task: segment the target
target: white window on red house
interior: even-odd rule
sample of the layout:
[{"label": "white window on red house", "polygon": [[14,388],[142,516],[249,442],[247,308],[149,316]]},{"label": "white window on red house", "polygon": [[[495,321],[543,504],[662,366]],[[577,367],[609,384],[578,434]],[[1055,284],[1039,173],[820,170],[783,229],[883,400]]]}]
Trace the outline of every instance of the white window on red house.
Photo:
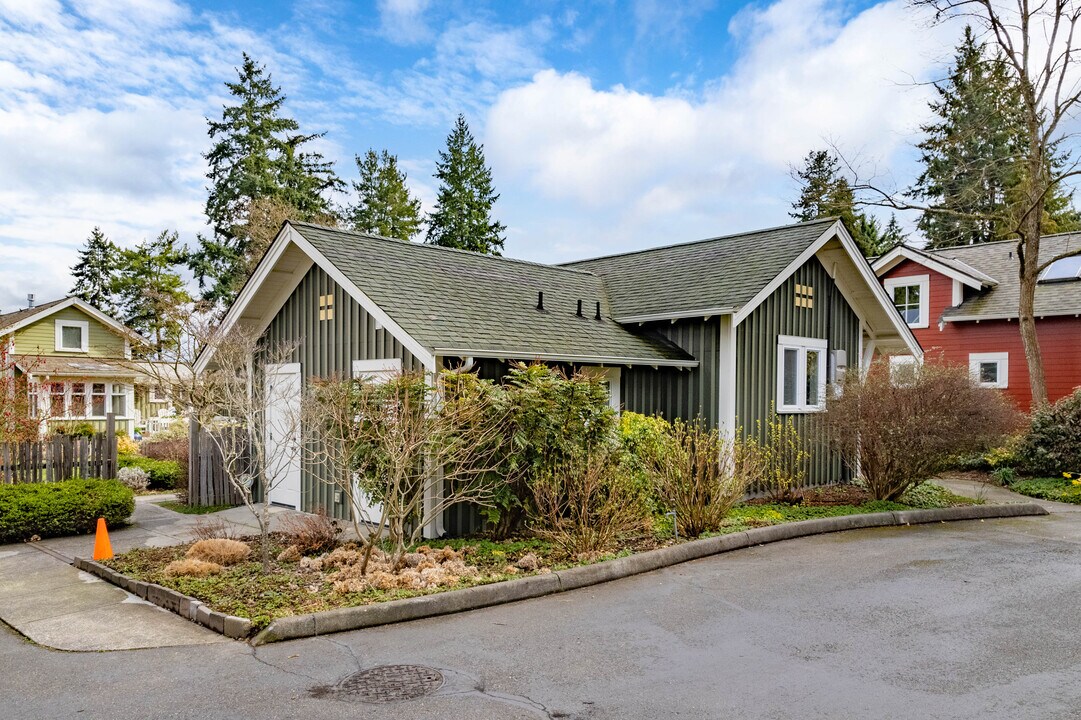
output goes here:
[{"label": "white window on red house", "polygon": [[816,412],[825,408],[825,397],[827,341],[823,339],[786,336],[779,336],[778,343],[777,407],[778,413]]},{"label": "white window on red house", "polygon": [[929,275],[891,278],[884,281],[884,286],[893,302],[895,307],[903,319],[910,327],[923,328],[928,327],[929,301]]},{"label": "white window on red house", "polygon": [[970,372],[973,379],[980,385],[984,387],[1003,388],[1008,388],[1008,353],[1002,352],[1000,353],[973,353],[969,354]]}]

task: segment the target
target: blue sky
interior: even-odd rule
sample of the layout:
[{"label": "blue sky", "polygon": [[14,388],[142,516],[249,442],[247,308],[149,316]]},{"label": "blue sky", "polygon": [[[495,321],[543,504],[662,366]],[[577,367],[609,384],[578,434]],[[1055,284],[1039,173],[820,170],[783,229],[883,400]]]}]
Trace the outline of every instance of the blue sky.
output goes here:
[{"label": "blue sky", "polygon": [[751,3],[643,0],[579,3],[539,0],[514,2],[286,0],[250,3],[239,0],[0,0],[0,245],[0,313],[21,305],[28,291],[43,300],[66,294],[77,249],[95,225],[124,247],[169,227],[190,243],[203,228],[205,117],[218,115],[243,50],[265,64],[288,98],[286,109],[309,132],[327,132],[319,146],[347,181],[355,176],[354,155],[371,147],[396,153],[426,208],[434,201],[433,162],[457,113],[462,112],[485,147],[499,193],[496,213],[507,226],[507,255],[554,262],[786,223],[795,188],[788,171],[811,149],[833,144],[879,182],[904,187],[915,171],[911,144],[927,115],[928,81],[939,77],[957,36],[957,27],[932,26],[899,0],[879,3],[796,0]]}]

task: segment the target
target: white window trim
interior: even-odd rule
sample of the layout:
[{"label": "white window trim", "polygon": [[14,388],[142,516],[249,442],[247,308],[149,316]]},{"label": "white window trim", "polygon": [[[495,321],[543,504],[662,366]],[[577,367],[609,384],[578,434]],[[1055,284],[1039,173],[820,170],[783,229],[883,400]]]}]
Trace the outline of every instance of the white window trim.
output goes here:
[{"label": "white window trim", "polygon": [[[89,330],[89,322],[85,321],[65,320],[57,319],[54,324],[55,332],[55,349],[57,352],[82,353],[88,352]],[[81,346],[79,349],[63,347],[63,328],[74,327],[81,329]]]},{"label": "white window trim", "polygon": [[[825,409],[828,365],[827,360],[828,341],[824,339],[779,335],[777,346],[777,367],[776,412],[790,414],[819,412]],[[794,349],[799,351],[797,366],[797,403],[793,405],[784,405],[784,353],[785,349]],[[819,351],[819,371],[818,404],[809,406],[806,402],[806,354],[808,350]]]},{"label": "white window trim", "polygon": [[402,373],[402,358],[388,358],[386,359],[364,360],[352,360],[352,378],[357,379],[384,381],[390,380],[394,376]]},{"label": "white window trim", "polygon": [[899,287],[918,286],[920,294],[919,318],[917,323],[908,323],[909,328],[929,328],[929,274],[889,278],[882,282],[892,304],[894,300],[894,290]]},{"label": "white window trim", "polygon": [[[37,406],[39,413],[51,420],[105,420],[112,405],[113,393],[125,395],[125,414],[116,416],[116,420],[129,420],[134,418],[134,389],[132,385],[103,381],[87,380],[75,381],[56,380],[52,381],[37,381]],[[64,414],[59,416],[51,415],[51,393],[48,387],[54,383],[64,385]],[[85,412],[81,415],[71,415],[73,392],[73,386],[76,382],[84,384]],[[105,384],[104,407],[106,414],[93,415],[93,395],[92,388],[94,384]],[[119,387],[123,391],[115,391]]]},{"label": "white window trim", "polygon": [[584,366],[580,368],[582,373],[592,378],[608,383],[609,393],[609,405],[617,412],[621,412],[621,368],[615,367],[589,366]]},{"label": "white window trim", "polygon": [[[990,353],[969,353],[969,360],[970,372],[974,380],[982,387],[1005,389],[1008,387],[1008,364],[1009,352],[992,352]],[[998,381],[994,383],[979,382],[979,370],[982,363],[996,362],[998,366]]]}]

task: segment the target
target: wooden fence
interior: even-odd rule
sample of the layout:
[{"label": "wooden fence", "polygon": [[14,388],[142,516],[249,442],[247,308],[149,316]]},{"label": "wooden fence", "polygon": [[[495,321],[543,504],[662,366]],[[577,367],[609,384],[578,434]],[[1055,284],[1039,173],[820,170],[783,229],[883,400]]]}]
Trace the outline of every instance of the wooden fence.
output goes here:
[{"label": "wooden fence", "polygon": [[117,474],[117,447],[114,418],[109,414],[106,424],[106,431],[90,437],[57,435],[43,440],[14,443],[0,443],[0,480],[5,484],[60,481],[69,479],[94,477],[115,478]]},{"label": "wooden fence", "polygon": [[[188,503],[194,506],[238,505],[243,503],[243,497],[228,478],[223,457],[218,445],[208,432],[202,430],[197,422],[192,419],[189,423],[189,442]],[[238,464],[245,465],[250,464],[250,458],[246,454]],[[244,452],[250,452],[250,446]]]}]

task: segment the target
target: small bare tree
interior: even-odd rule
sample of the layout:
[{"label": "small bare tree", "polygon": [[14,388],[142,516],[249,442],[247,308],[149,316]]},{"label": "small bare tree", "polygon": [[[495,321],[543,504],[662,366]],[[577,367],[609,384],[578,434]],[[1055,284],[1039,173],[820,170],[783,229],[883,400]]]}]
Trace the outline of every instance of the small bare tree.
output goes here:
[{"label": "small bare tree", "polygon": [[842,392],[828,398],[826,410],[820,417],[832,445],[852,468],[858,468],[873,497],[878,500],[897,500],[910,488],[935,475],[951,457],[985,449],[995,444],[1018,425],[1020,416],[1009,400],[999,390],[977,386],[966,368],[953,365],[926,364],[914,367],[901,384],[892,378],[887,361],[879,361],[864,375],[852,373],[848,376]]},{"label": "small bare tree", "polygon": [[352,499],[358,488],[380,507],[379,517],[366,518],[358,501],[352,500],[353,518],[372,522],[361,572],[365,571],[373,547],[385,537],[392,543],[392,565],[399,566],[407,546],[418,541],[424,529],[452,505],[467,502],[489,508],[499,479],[495,475],[503,432],[502,410],[493,402],[489,384],[469,374],[443,373],[434,388],[418,373],[401,373],[394,376],[322,381],[313,393],[309,412],[316,412],[323,420],[313,441],[326,447],[314,449],[335,483]]},{"label": "small bare tree", "polygon": [[[187,307],[168,308],[182,331],[175,347],[163,349],[154,361],[133,362],[133,367],[166,392],[201,429],[222,457],[225,476],[256,520],[259,528],[264,572],[270,569],[270,510],[269,499],[273,491],[300,461],[301,407],[287,403],[266,368],[291,361],[295,350],[295,343],[267,343],[260,333],[240,325],[224,330],[216,318],[195,312]],[[211,359],[204,369],[196,364],[203,355]]]}]

